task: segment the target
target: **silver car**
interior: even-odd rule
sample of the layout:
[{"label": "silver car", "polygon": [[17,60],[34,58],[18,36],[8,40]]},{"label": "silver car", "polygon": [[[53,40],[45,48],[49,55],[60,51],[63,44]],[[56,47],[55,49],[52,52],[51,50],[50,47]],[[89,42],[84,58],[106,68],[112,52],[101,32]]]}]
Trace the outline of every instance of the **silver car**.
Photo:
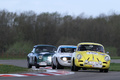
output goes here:
[{"label": "silver car", "polygon": [[56,69],[55,68],[59,69],[63,69],[65,65],[66,66],[71,66],[71,57],[74,52],[75,52],[76,48],[76,46],[70,45],[60,45],[57,50],[55,54],[53,55],[52,60],[52,69]]}]

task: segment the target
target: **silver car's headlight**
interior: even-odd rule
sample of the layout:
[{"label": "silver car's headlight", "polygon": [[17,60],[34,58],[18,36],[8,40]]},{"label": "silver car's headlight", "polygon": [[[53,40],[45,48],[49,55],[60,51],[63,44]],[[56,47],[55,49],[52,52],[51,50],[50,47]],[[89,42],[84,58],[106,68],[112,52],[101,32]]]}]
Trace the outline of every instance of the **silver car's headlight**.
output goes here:
[{"label": "silver car's headlight", "polygon": [[105,56],[104,60],[105,58],[105,61],[109,61],[110,59],[110,57],[109,56]]},{"label": "silver car's headlight", "polygon": [[42,59],[42,56],[39,56],[39,59]]},{"label": "silver car's headlight", "polygon": [[82,55],[78,54],[77,57],[77,59],[81,59],[82,57]]},{"label": "silver car's headlight", "polygon": [[67,61],[67,58],[65,57],[62,58],[63,61]]}]

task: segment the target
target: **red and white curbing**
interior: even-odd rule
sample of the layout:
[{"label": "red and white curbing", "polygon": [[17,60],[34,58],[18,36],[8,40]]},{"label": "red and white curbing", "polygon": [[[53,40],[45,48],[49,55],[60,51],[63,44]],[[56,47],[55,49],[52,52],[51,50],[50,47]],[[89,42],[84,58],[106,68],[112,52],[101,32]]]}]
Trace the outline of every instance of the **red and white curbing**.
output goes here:
[{"label": "red and white curbing", "polygon": [[0,77],[22,77],[35,76],[53,76],[66,75],[75,74],[73,72],[63,71],[58,71],[54,72],[50,72],[38,73],[32,73],[18,74],[0,74]]},{"label": "red and white curbing", "polygon": [[48,69],[52,69],[52,67],[39,67],[41,68]]},{"label": "red and white curbing", "polygon": [[66,75],[74,74],[74,72],[65,71],[53,70],[49,70],[52,68],[49,67],[44,68],[46,69],[50,69],[45,72],[41,73],[30,73],[16,74],[0,74],[0,77],[23,77],[36,76],[53,76]]}]

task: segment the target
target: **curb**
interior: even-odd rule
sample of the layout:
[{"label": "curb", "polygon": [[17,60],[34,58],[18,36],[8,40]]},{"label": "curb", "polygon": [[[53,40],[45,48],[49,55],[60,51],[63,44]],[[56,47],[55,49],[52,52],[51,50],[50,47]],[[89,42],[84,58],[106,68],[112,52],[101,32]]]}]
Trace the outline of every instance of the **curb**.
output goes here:
[{"label": "curb", "polygon": [[[35,68],[32,68],[32,70],[34,70],[35,72],[32,72],[32,73],[22,73],[22,74],[0,74],[0,77],[59,76],[59,75],[71,75],[71,74],[74,74],[74,72],[70,72],[70,71],[63,71],[63,70],[52,70],[52,68],[51,67],[46,67],[42,69],[43,68],[35,69]],[[44,70],[45,69],[45,71],[44,72],[41,72],[41,70]],[[40,70],[40,71],[39,71]]]}]

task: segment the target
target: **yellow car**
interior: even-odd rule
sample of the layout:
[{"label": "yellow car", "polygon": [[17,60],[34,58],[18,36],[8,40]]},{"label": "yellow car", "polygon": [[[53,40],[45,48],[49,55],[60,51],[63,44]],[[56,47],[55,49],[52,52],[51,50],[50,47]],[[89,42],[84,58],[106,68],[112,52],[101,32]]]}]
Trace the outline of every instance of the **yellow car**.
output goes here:
[{"label": "yellow car", "polygon": [[109,55],[106,53],[105,52],[103,45],[99,44],[100,43],[96,43],[82,42],[84,43],[79,43],[77,47],[76,52],[72,55],[71,62],[71,71],[77,71],[82,68],[83,70],[90,69],[88,68],[93,69],[99,69],[101,73],[102,72],[108,72],[109,70],[110,64],[110,60],[111,60]]}]

